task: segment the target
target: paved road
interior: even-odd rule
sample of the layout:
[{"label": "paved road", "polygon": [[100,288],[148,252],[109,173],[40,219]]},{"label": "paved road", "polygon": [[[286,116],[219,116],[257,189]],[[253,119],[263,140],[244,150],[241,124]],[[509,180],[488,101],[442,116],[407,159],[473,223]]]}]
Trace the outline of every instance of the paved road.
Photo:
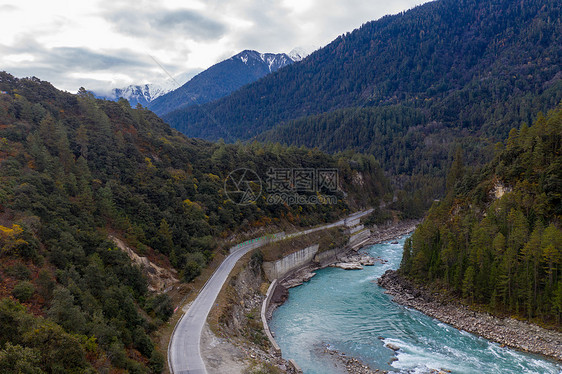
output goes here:
[{"label": "paved road", "polygon": [[[189,308],[179,321],[173,331],[168,350],[168,363],[172,374],[208,374],[201,356],[200,346],[201,334],[209,313],[222,287],[236,263],[240,258],[251,250],[265,244],[269,240],[257,240],[253,242],[247,242],[232,248],[229,256],[224,260],[204,286]],[[334,223],[288,235],[282,234],[276,234],[274,240],[306,234],[317,231],[343,225],[347,220],[343,219]],[[370,213],[372,209],[350,215],[347,219],[351,219],[358,218]]]}]

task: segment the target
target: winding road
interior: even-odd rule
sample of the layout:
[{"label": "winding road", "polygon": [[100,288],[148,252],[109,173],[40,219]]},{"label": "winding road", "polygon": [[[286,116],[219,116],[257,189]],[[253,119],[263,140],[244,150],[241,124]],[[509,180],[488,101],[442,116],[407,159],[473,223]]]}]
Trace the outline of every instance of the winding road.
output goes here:
[{"label": "winding road", "polygon": [[222,287],[236,263],[240,258],[253,249],[260,247],[269,242],[306,234],[343,225],[348,220],[359,218],[370,213],[372,209],[364,211],[354,213],[346,218],[333,223],[287,235],[283,233],[277,234],[268,240],[252,240],[238,245],[231,248],[230,253],[216,270],[201,290],[186,312],[178,322],[172,334],[168,348],[168,364],[172,374],[208,374],[201,355],[200,346],[201,334],[209,313]]}]

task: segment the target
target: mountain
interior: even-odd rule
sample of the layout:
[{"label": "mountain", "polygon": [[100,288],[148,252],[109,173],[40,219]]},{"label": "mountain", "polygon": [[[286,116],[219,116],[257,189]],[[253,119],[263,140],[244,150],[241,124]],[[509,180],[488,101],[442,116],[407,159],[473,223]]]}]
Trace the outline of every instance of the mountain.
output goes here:
[{"label": "mountain", "polygon": [[287,54],[293,62],[298,62],[302,60],[319,48],[312,46],[308,46],[306,47],[297,47],[292,50]]},{"label": "mountain", "polygon": [[536,113],[550,109],[562,100],[562,41],[561,2],[554,0],[528,0],[523,3],[510,0],[439,0],[424,4],[408,11],[365,24],[357,30],[343,35],[297,64],[292,65],[243,88],[224,98],[208,104],[177,110],[162,117],[173,127],[188,135],[212,140],[222,138],[228,141],[258,137],[262,140],[316,147],[333,152],[348,148],[374,153],[388,171],[403,173],[426,173],[448,164],[459,140],[469,142],[471,148],[478,149],[504,139],[512,126],[531,121]]},{"label": "mountain", "polygon": [[109,100],[116,101],[120,98],[124,98],[128,100],[131,106],[136,107],[138,103],[146,107],[151,102],[157,98],[179,87],[186,82],[192,77],[191,73],[177,75],[174,79],[169,78],[161,83],[155,83],[140,85],[130,85],[126,87],[112,89],[109,94],[93,93],[96,97]]},{"label": "mountain", "polygon": [[[50,84],[36,78],[19,79],[0,71],[0,367],[10,369],[15,361],[24,372],[43,373],[81,372],[112,372],[161,373],[166,361],[151,336],[173,313],[173,303],[163,287],[148,287],[156,267],[142,270],[132,260],[141,258],[169,271],[181,280],[189,282],[240,235],[254,235],[267,229],[281,231],[283,227],[308,226],[330,221],[362,207],[379,206],[383,195],[392,195],[389,183],[374,158],[356,154],[329,155],[316,150],[288,148],[276,145],[211,143],[187,138],[171,128],[146,108],[132,108],[125,100],[116,102],[97,99],[82,88],[77,95],[57,90]],[[330,204],[286,204],[267,201],[266,190],[249,204],[238,204],[225,187],[230,173],[241,168],[251,169],[265,182],[272,168],[302,170],[338,170],[336,185],[311,188],[298,195],[311,199],[328,192],[337,200]],[[252,178],[245,185],[257,188],[259,178]],[[131,251],[123,251],[115,238],[129,246]]]},{"label": "mountain", "polygon": [[132,106],[136,106],[137,104],[141,104],[142,106],[146,106],[155,98],[165,93],[160,87],[155,87],[151,84],[146,84],[142,86],[138,85],[130,85],[124,88],[118,89],[113,89],[110,95],[106,96],[96,95],[97,97],[115,101],[121,98],[127,99]]},{"label": "mountain", "polygon": [[246,50],[228,59],[214,65],[196,76],[180,87],[164,95],[149,103],[148,107],[158,115],[164,115],[177,109],[197,104],[203,104],[218,99],[227,95],[247,84],[254,82],[267,75],[302,58],[307,52],[303,49],[296,49],[292,51],[294,60],[287,54],[260,53],[252,50]]},{"label": "mountain", "polygon": [[494,159],[480,169],[463,162],[459,154],[449,174],[447,196],[440,202],[435,204],[406,243],[400,271],[415,282],[451,292],[468,303],[482,306],[487,310],[506,315],[516,315],[522,318],[561,327],[562,311],[562,105],[545,117],[540,115],[532,126],[523,125],[510,131],[507,141],[497,145]]}]

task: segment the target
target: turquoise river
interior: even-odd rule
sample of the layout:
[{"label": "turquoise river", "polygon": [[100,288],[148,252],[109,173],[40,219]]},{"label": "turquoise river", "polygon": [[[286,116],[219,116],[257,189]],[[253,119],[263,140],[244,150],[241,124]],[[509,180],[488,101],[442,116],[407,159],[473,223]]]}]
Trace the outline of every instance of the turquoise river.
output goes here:
[{"label": "turquoise river", "polygon": [[[275,311],[270,325],[285,359],[293,358],[306,374],[324,374],[339,373],[329,355],[324,352],[327,347],[360,359],[374,369],[380,369],[398,373],[428,373],[433,369],[446,369],[454,373],[562,373],[562,366],[538,356],[523,353],[510,349],[442,323],[419,312],[394,303],[375,282],[388,269],[397,268],[400,262],[404,237],[396,244],[384,243],[365,248],[372,256],[388,260],[387,263],[353,271],[331,268],[320,270],[308,283],[290,290],[289,300]],[[398,360],[389,364],[395,353],[383,345],[391,343],[401,348],[396,355]]]}]

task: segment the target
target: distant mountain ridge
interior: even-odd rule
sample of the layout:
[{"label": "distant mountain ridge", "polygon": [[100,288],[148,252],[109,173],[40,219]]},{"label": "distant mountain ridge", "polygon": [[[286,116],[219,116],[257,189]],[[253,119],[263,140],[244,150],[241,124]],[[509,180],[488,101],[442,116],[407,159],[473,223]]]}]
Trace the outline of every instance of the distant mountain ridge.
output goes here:
[{"label": "distant mountain ridge", "polygon": [[[358,139],[358,149],[369,149],[374,138],[364,135],[370,131],[375,137],[378,132],[388,133],[392,139],[393,127],[375,129],[365,118],[359,118],[365,125],[354,125],[357,130],[335,129],[345,135],[332,138],[342,144],[326,143],[326,137],[315,139],[308,137],[317,121],[312,121],[294,137],[295,131],[310,115],[326,115],[347,108],[372,108],[397,105],[419,110],[435,128],[445,128],[482,133],[499,140],[505,137],[510,128],[522,122],[530,123],[534,114],[554,107],[562,98],[562,41],[561,2],[553,0],[529,0],[522,3],[509,0],[437,0],[402,13],[364,24],[361,28],[341,36],[302,61],[245,87],[229,96],[203,106],[177,110],[162,117],[171,125],[189,136],[210,139],[250,139],[269,130],[275,131],[267,139],[292,144],[305,144],[335,151],[341,150],[348,138]],[[402,124],[404,131],[420,132],[425,126],[418,123],[416,115],[416,121]],[[276,130],[283,124],[291,127],[281,134]]]},{"label": "distant mountain ridge", "polygon": [[132,107],[136,107],[138,103],[160,115],[164,115],[179,108],[197,104],[203,104],[225,96],[245,85],[253,82],[283,67],[302,60],[310,54],[314,47],[298,47],[287,53],[261,53],[254,50],[245,50],[229,58],[214,65],[195,76],[184,74],[160,83],[137,85],[130,85],[126,87],[113,89],[110,94],[94,93],[95,97],[116,101],[120,98],[126,98]]},{"label": "distant mountain ridge", "polygon": [[121,98],[127,99],[132,107],[136,107],[138,103],[145,107],[146,107],[155,99],[179,87],[190,79],[194,75],[189,73],[185,73],[177,76],[172,79],[169,78],[162,82],[139,85],[131,85],[121,88],[113,88],[109,94],[106,94],[93,92],[96,97],[115,101]]},{"label": "distant mountain ridge", "polygon": [[160,115],[164,115],[174,110],[196,104],[202,104],[216,100],[229,94],[247,84],[251,83],[296,61],[300,61],[306,54],[305,50],[296,49],[291,52],[292,57],[287,54],[262,53],[252,50],[245,50],[227,59],[212,66],[194,77],[182,86],[159,97],[148,104],[148,108]]}]

